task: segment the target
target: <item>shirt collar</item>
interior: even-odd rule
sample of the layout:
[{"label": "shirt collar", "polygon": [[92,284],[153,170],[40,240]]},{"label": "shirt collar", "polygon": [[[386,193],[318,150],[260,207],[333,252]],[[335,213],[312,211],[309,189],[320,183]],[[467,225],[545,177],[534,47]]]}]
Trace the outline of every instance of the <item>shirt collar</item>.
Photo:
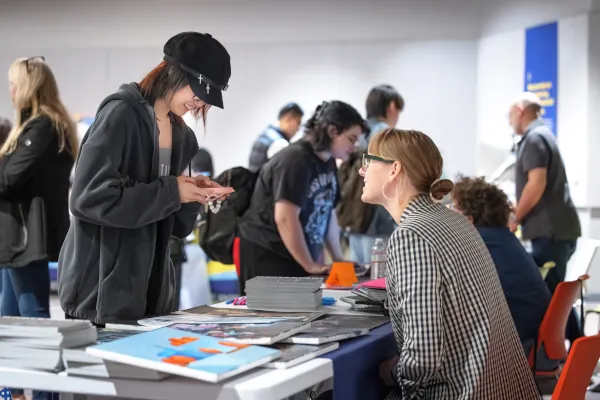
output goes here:
[{"label": "shirt collar", "polygon": [[272,124],[268,126],[268,128],[277,132],[281,137],[289,142],[289,139],[288,139],[286,134],[278,127]]},{"label": "shirt collar", "polygon": [[525,135],[531,131],[539,126],[545,125],[544,124],[544,122],[539,118],[531,122],[527,127],[525,131]]},{"label": "shirt collar", "polygon": [[422,209],[433,204],[433,200],[429,194],[422,193],[413,198],[408,204],[402,214],[400,218],[400,224],[408,217],[421,209]]}]

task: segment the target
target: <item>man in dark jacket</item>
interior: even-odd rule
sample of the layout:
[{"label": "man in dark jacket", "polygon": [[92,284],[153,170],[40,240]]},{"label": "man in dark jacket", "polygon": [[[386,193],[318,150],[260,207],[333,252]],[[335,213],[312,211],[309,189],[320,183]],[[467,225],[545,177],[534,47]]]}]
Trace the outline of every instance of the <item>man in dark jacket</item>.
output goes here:
[{"label": "man in dark jacket", "polygon": [[288,103],[279,111],[278,118],[278,126],[269,125],[265,131],[261,133],[254,143],[251,152],[249,162],[249,170],[256,173],[262,166],[278,152],[284,148],[287,147],[292,137],[296,134],[300,127],[302,121],[303,113],[302,109],[295,103]]}]

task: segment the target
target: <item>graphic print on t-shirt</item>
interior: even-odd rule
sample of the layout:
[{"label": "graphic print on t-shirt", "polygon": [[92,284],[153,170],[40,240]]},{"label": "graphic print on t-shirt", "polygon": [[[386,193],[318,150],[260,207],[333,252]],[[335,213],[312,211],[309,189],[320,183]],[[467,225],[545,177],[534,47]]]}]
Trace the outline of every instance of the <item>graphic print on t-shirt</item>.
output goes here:
[{"label": "graphic print on t-shirt", "polygon": [[311,252],[313,259],[317,259],[322,247],[326,233],[331,213],[334,207],[337,189],[337,182],[335,174],[332,170],[325,173],[321,173],[312,180],[309,187],[308,200],[308,207],[305,215],[307,216],[304,226],[304,231],[307,243]]}]

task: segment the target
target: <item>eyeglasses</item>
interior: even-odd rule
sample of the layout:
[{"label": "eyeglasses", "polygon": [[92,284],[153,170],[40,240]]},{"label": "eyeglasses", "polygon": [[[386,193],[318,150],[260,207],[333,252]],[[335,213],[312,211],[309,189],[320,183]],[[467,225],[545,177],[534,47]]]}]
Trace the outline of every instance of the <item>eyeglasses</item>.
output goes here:
[{"label": "eyeglasses", "polygon": [[45,62],[45,57],[43,56],[33,56],[35,57],[30,57],[22,61],[25,63],[27,71],[29,74],[31,72],[30,67],[31,69],[31,63],[36,62]]},{"label": "eyeglasses", "polygon": [[362,168],[365,172],[372,161],[377,161],[382,162],[388,164],[392,164],[396,161],[390,160],[389,160],[373,155],[367,154],[363,154],[362,161]]}]

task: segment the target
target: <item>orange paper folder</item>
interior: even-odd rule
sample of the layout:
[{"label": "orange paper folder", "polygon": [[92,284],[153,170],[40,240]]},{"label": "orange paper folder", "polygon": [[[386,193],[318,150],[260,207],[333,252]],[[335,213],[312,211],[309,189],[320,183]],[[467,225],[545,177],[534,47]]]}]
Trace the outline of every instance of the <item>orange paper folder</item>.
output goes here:
[{"label": "orange paper folder", "polygon": [[358,282],[354,268],[354,263],[350,262],[334,262],[329,276],[326,282],[324,282],[328,285],[341,286],[350,286],[357,282]]}]

